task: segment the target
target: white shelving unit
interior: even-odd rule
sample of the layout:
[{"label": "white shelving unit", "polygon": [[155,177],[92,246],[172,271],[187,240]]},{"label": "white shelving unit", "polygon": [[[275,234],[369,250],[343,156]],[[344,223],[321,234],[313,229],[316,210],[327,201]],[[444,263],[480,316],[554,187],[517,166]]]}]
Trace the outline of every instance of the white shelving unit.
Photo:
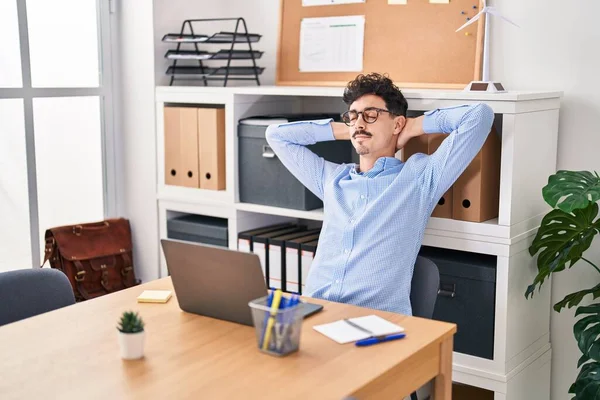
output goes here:
[{"label": "white shelving unit", "polygon": [[[460,104],[487,103],[496,113],[496,123],[502,139],[499,218],[481,223],[431,218],[425,232],[423,245],[493,255],[497,257],[494,354],[492,360],[454,352],[453,381],[492,390],[496,400],[547,400],[550,396],[550,377],[551,347],[549,334],[551,305],[550,287],[546,286],[530,300],[525,300],[524,291],[536,274],[536,260],[529,255],[528,250],[541,219],[548,209],[541,196],[541,189],[556,169],[558,123],[561,92],[511,92],[502,94],[464,93],[460,91],[416,90],[403,90],[410,110],[421,111]],[[315,225],[323,220],[323,210],[301,211],[239,202],[237,179],[238,175],[238,158],[237,123],[242,118],[254,115],[299,112],[342,112],[345,106],[340,99],[344,88],[314,87],[157,87],[156,92],[157,128],[157,204],[160,221],[160,238],[167,238],[167,217],[181,213],[190,213],[226,218],[228,222],[230,248],[237,248],[237,232],[278,222],[291,220]],[[172,187],[164,184],[164,133],[163,106],[167,104],[224,104],[226,111],[226,190],[217,192],[206,190]],[[164,260],[161,260],[161,276],[167,276]]]}]

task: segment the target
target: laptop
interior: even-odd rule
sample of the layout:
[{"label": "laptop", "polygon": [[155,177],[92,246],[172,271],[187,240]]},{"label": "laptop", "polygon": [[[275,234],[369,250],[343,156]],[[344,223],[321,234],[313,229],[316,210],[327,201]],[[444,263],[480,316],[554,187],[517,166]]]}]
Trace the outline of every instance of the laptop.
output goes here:
[{"label": "laptop", "polygon": [[[238,251],[215,246],[169,239],[162,239],[161,243],[179,306],[183,311],[251,326],[253,325],[251,310],[248,303],[253,300],[266,296],[268,293],[259,258],[256,254]],[[305,318],[321,310],[323,306],[316,304],[303,302],[302,313]]]}]

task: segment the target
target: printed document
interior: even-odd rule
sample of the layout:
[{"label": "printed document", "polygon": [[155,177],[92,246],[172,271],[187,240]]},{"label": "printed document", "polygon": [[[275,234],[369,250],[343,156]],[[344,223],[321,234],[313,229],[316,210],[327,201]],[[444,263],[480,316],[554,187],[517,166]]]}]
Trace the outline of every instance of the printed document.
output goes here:
[{"label": "printed document", "polygon": [[300,33],[300,47],[299,68],[300,72],[361,72],[363,68],[364,30],[365,20],[364,16],[344,16],[340,17],[308,18],[302,19]]},{"label": "printed document", "polygon": [[330,5],[349,4],[352,3],[363,3],[366,1],[364,0],[303,0],[302,3],[303,6],[309,6]]}]

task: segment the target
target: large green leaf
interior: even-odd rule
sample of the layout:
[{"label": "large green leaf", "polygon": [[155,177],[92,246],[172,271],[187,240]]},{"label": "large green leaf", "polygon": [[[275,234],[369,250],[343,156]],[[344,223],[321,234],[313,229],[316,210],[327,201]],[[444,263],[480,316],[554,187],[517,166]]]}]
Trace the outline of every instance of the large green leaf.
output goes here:
[{"label": "large green leaf", "polygon": [[600,199],[600,177],[588,171],[568,171],[562,170],[549,177],[548,183],[542,190],[544,200],[553,208],[557,207],[567,213],[571,213],[573,210],[578,209],[586,208],[590,203],[594,203]]},{"label": "large green leaf", "polygon": [[575,382],[570,386],[569,393],[576,395],[571,400],[585,400],[600,399],[600,363],[592,362],[583,366],[578,375]]},{"label": "large green leaf", "polygon": [[587,315],[576,322],[573,328],[574,335],[577,341],[580,350],[584,356],[586,356],[595,361],[600,362],[600,303],[596,303],[588,306],[582,306],[577,309],[575,316],[583,315]]},{"label": "large green leaf", "polygon": [[547,277],[552,273],[564,270],[565,266],[569,268],[582,257],[583,252],[589,248],[594,237],[598,232],[600,220],[594,220],[598,214],[598,203],[590,203],[587,208],[574,210],[572,214],[556,209],[548,213],[543,219],[532,244],[529,249],[532,256],[541,251],[537,259],[538,273],[533,282],[527,289],[525,296],[533,295],[536,285],[541,286]]},{"label": "large green leaf", "polygon": [[579,291],[568,295],[562,300],[554,305],[554,310],[559,312],[565,307],[571,308],[580,304],[584,297],[589,294],[592,294],[594,300],[600,296],[600,283],[594,287],[589,289]]},{"label": "large green leaf", "polygon": [[582,366],[576,380],[569,389],[569,393],[575,394],[574,400],[600,399],[600,303],[596,303],[589,306],[583,306],[578,308],[575,315],[587,315],[576,322],[573,328],[574,334],[580,350],[583,354],[578,363],[578,367]]}]

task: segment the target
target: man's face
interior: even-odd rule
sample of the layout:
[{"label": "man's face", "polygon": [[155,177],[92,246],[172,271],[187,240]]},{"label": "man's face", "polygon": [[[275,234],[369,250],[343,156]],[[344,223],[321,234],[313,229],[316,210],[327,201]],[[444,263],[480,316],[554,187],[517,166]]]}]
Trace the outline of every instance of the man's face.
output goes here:
[{"label": "man's face", "polygon": [[381,97],[369,94],[361,97],[352,103],[349,107],[351,124],[349,127],[351,141],[358,154],[362,156],[370,155],[378,157],[395,153],[397,138],[401,128],[395,115],[380,110],[387,110],[385,102]]}]

